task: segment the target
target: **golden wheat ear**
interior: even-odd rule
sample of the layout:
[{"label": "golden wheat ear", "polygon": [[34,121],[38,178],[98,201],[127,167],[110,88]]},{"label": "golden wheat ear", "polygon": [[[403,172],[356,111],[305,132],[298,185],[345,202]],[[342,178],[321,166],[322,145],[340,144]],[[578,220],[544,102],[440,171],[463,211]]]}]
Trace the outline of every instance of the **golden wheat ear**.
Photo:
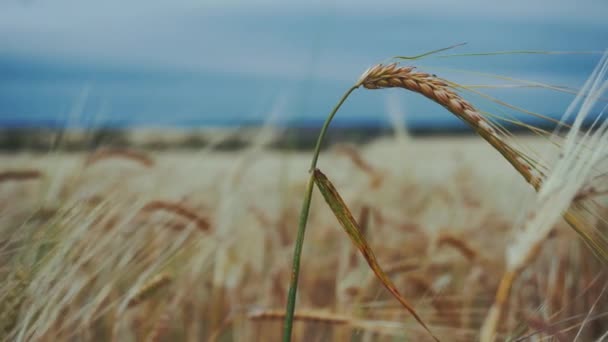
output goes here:
[{"label": "golden wheat ear", "polygon": [[390,64],[379,64],[369,69],[360,77],[358,84],[368,89],[401,88],[421,94],[442,106],[465,122],[505,157],[510,164],[531,184],[536,188],[540,183],[540,174],[531,163],[527,162],[520,152],[511,147],[487,119],[472,105],[451,88],[451,83],[431,74],[415,71],[415,67],[409,66],[400,66],[396,63]]}]

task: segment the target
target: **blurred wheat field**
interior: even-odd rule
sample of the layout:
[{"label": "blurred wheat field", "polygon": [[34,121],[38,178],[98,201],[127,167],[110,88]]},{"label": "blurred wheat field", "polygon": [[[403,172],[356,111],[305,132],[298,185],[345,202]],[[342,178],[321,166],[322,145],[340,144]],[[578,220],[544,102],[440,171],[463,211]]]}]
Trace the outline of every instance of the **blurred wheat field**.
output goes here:
[{"label": "blurred wheat field", "polygon": [[[89,153],[9,154],[0,156],[0,259],[1,336],[7,340],[142,341],[279,341],[286,293],[289,282],[293,241],[309,158],[309,153],[270,151],[255,145],[240,152],[184,151],[143,152],[117,151]],[[504,253],[517,217],[530,203],[533,191],[499,154],[478,137],[395,138],[382,139],[361,147],[335,145],[325,151],[320,162],[350,207],[386,272],[442,341],[476,341],[505,269]],[[383,288],[340,227],[318,193],[314,195],[304,255],[294,334],[297,341],[425,341],[431,338]],[[606,269],[564,222],[558,223],[536,259],[515,282],[504,319],[499,323],[498,340],[597,340],[608,330],[608,303],[602,293],[608,280]],[[547,142],[538,138],[518,137],[520,143],[541,150]]]}]

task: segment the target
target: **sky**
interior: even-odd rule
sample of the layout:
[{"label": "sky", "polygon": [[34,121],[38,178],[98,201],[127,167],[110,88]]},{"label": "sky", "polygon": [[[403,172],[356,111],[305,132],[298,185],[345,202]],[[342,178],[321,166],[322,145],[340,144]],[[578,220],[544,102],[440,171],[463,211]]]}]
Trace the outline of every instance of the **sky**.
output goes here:
[{"label": "sky", "polygon": [[[466,84],[497,83],[496,79],[480,78],[478,74],[455,72],[462,69],[510,76],[576,88],[583,83],[608,45],[608,2],[603,0],[516,0],[491,4],[483,0],[399,1],[293,1],[261,0],[243,1],[147,0],[119,1],[53,0],[5,0],[0,3],[0,126],[90,125],[177,126],[243,125],[260,123],[270,119],[289,124],[318,123],[341,95],[367,67],[396,55],[414,55],[463,42],[468,44],[446,53],[464,53],[521,50],[594,51],[599,53],[556,55],[518,55],[440,58],[436,56],[409,62],[426,71]],[[439,107],[403,91],[360,91],[348,103],[338,121],[344,124],[383,124],[389,121],[388,112],[396,110],[412,125],[451,125],[455,122]],[[529,89],[504,88],[487,91],[504,100],[555,116],[564,111],[572,97]]]}]

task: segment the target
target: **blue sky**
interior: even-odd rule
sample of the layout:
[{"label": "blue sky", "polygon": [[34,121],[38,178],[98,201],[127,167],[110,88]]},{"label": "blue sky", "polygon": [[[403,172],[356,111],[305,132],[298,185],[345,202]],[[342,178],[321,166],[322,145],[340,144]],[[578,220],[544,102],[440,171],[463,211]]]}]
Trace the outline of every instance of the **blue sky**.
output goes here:
[{"label": "blue sky", "polygon": [[[398,54],[412,55],[462,42],[469,43],[451,53],[529,49],[540,50],[601,51],[608,47],[608,2],[596,0],[576,1],[553,0],[495,2],[476,0],[448,1],[234,1],[154,0],[142,1],[11,0],[0,2],[0,125],[37,125],[62,124],[100,125],[123,124],[146,125],[237,125],[263,121],[272,111],[280,122],[319,122],[342,93],[368,66]],[[496,82],[464,73],[455,73],[452,69],[468,69],[570,86],[581,85],[600,56],[593,55],[518,55],[483,57],[433,58],[412,62],[425,70],[465,83]],[[345,107],[342,122],[386,123],[386,97],[397,98],[409,122],[415,125],[441,125],[454,123],[441,109],[405,92],[360,92]],[[568,97],[542,93],[542,98],[532,90],[503,89],[495,95],[522,106],[557,116],[569,101]]]}]

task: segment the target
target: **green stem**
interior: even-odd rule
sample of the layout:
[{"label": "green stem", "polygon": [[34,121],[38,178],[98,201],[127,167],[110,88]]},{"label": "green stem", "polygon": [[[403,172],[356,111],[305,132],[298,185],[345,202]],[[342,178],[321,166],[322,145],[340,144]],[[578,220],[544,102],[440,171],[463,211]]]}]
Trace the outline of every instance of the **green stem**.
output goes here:
[{"label": "green stem", "polygon": [[320,152],[321,147],[329,125],[339,109],[351,93],[361,85],[357,83],[345,93],[329,115],[323,125],[319,134],[313,154],[310,170],[310,174],[302,207],[299,219],[298,231],[294,249],[293,261],[291,278],[287,301],[287,306],[284,324],[283,339],[284,342],[290,342],[291,340],[297,290],[299,276],[300,262],[305,233],[308,216],[310,208],[314,182],[313,172],[316,167]]}]

